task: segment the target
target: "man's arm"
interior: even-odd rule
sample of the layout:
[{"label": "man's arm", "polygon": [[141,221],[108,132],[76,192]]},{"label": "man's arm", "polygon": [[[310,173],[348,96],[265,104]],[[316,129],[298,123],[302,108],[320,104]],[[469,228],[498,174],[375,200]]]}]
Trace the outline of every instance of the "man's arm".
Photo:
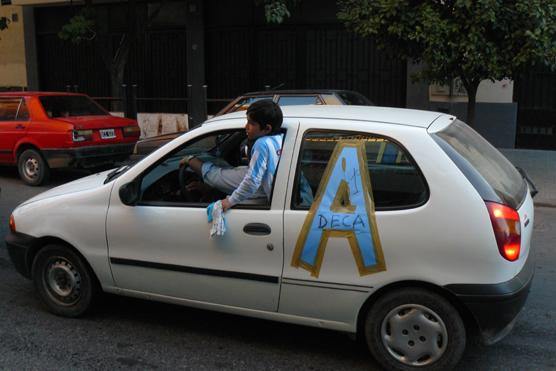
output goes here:
[{"label": "man's arm", "polygon": [[202,176],[202,167],[204,162],[196,157],[194,156],[186,156],[179,161],[179,166],[188,166],[193,170],[200,176]]},{"label": "man's arm", "polygon": [[268,164],[268,156],[269,158],[268,148],[261,142],[256,142],[253,149],[253,154],[249,164],[249,168],[245,176],[235,191],[229,196],[222,201],[222,204],[224,211],[233,206],[249,198],[254,194],[255,194],[262,184],[262,179],[266,171]]}]

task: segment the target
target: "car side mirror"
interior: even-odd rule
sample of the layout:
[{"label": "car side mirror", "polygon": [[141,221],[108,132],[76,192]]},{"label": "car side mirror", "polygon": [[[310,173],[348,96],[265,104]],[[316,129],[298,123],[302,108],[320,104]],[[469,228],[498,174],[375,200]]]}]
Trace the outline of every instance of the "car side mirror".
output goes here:
[{"label": "car side mirror", "polygon": [[132,181],[121,186],[119,190],[119,196],[123,204],[130,206],[135,206],[139,199],[139,186],[140,182],[136,179]]}]

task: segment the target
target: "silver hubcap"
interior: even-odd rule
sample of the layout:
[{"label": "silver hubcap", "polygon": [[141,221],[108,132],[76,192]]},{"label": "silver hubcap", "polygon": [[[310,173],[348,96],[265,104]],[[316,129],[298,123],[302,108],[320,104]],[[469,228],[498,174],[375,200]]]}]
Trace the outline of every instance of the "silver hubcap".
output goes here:
[{"label": "silver hubcap", "polygon": [[383,344],[389,353],[395,358],[402,363],[411,366],[421,366],[430,364],[436,361],[442,356],[446,349],[448,338],[447,330],[445,324],[437,314],[428,308],[417,304],[406,304],[397,307],[389,312],[382,323],[381,330],[381,336]]},{"label": "silver hubcap", "polygon": [[25,161],[24,166],[24,171],[26,176],[30,178],[34,178],[38,176],[40,170],[39,165],[39,163],[37,159],[33,157],[30,157]]},{"label": "silver hubcap", "polygon": [[79,298],[81,286],[81,277],[79,273],[68,260],[58,256],[48,267],[46,273],[46,282],[50,292],[58,300],[66,304],[71,304],[78,300]]}]

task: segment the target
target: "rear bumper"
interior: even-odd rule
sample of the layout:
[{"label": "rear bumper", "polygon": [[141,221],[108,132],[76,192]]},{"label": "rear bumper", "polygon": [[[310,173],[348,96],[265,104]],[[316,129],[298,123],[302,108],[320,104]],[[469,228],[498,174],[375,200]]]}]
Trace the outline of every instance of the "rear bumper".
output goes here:
[{"label": "rear bumper", "polygon": [[515,277],[508,281],[497,284],[453,284],[444,286],[459,298],[469,310],[477,322],[481,335],[483,343],[488,344],[493,344],[500,340],[511,331],[518,315],[525,303],[528,296],[534,273],[534,260],[533,251],[529,251],[529,255],[525,264],[521,271]]},{"label": "rear bumper", "polygon": [[14,233],[10,231],[7,235],[5,241],[10,258],[16,269],[19,273],[28,278],[31,278],[31,264],[32,252],[37,245],[39,239],[22,233]]},{"label": "rear bumper", "polygon": [[133,151],[135,143],[117,144],[81,147],[57,149],[46,149],[42,151],[48,163],[50,168],[71,167],[90,167],[122,161],[128,158]]}]

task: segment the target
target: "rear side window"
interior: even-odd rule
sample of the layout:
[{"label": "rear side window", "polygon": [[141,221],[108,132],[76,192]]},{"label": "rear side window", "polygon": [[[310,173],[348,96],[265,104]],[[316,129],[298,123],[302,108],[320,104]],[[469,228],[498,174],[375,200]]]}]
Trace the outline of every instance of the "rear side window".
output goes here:
[{"label": "rear side window", "polygon": [[516,209],[520,206],[526,195],[527,186],[522,176],[517,170],[498,150],[466,124],[457,120],[443,130],[431,135],[460,169],[485,200],[503,203]]},{"label": "rear side window", "polygon": [[25,121],[29,118],[27,109],[25,104],[25,100],[21,98],[0,99],[0,121]]},{"label": "rear side window", "polygon": [[[317,190],[336,145],[340,140],[364,140],[367,162],[375,206],[376,210],[404,209],[419,206],[428,200],[428,188],[423,176],[405,149],[391,139],[379,136],[349,132],[311,131],[304,135],[296,177],[292,209],[308,210],[317,194]],[[345,174],[349,178],[350,174]]]},{"label": "rear side window", "polygon": [[90,116],[109,115],[89,98],[86,96],[78,96],[43,96],[39,98],[47,115],[51,118],[60,117],[83,116]]},{"label": "rear side window", "polygon": [[321,103],[317,96],[281,96],[278,102],[279,106],[301,105],[308,105],[321,104]]}]

